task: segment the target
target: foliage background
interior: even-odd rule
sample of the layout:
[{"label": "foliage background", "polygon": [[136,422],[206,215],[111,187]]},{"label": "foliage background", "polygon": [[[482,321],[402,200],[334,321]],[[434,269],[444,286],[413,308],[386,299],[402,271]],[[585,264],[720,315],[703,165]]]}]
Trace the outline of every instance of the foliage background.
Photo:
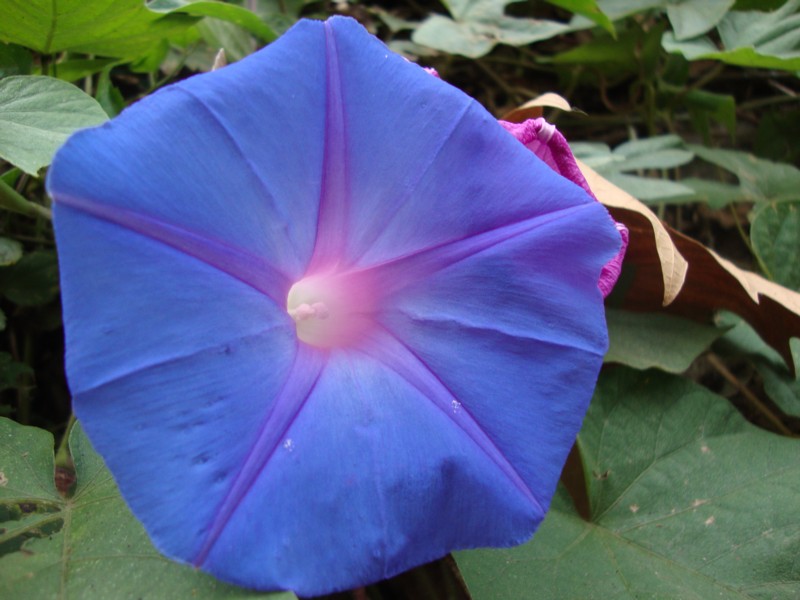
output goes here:
[{"label": "foliage background", "polygon": [[73,130],[100,123],[164,84],[213,68],[220,47],[233,62],[273,40],[299,18],[351,14],[396,51],[437,70],[443,79],[470,93],[498,117],[519,120],[544,113],[568,137],[598,196],[632,232],[631,244],[620,284],[607,303],[611,347],[590,409],[547,520],[532,541],[515,549],[466,551],[381,584],[339,595],[343,598],[800,598],[800,388],[795,337],[800,336],[800,201],[798,81],[800,70],[800,0],[560,0],[516,2],[497,0],[310,2],[303,0],[191,1],[185,0],[0,0],[0,321],[0,595],[5,598],[230,598],[264,596],[228,586],[160,557],[124,505],[104,465],[72,419],[64,372],[56,254],[43,178],[53,154]]}]

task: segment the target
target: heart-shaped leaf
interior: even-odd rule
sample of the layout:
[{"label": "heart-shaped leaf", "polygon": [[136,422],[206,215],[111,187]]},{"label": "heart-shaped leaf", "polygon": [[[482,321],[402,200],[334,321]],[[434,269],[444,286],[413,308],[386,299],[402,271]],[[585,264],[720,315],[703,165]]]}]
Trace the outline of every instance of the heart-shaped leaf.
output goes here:
[{"label": "heart-shaped leaf", "polygon": [[618,368],[602,376],[578,441],[584,461],[592,520],[581,519],[564,488],[555,498],[544,524],[528,544],[507,550],[482,550],[457,553],[456,559],[475,600],[502,598],[510,600],[531,598],[534,589],[536,599],[680,598],[687,600],[758,598],[793,599],[800,595],[800,513],[797,509],[797,495],[800,490],[800,442],[768,433],[746,422],[727,401],[694,384],[672,375]]}]

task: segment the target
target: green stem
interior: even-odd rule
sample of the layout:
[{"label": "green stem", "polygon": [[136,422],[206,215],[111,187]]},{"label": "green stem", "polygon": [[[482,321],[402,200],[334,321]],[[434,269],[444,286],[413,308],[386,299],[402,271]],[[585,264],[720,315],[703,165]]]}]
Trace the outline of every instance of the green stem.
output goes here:
[{"label": "green stem", "polygon": [[796,102],[798,101],[797,97],[789,96],[778,96],[766,98],[758,99],[748,102],[743,103],[737,106],[737,112],[743,112],[760,109],[769,106],[778,104]]},{"label": "green stem", "polygon": [[738,214],[735,205],[731,204],[729,208],[734,220],[736,228],[741,238],[751,254],[755,259],[766,276],[769,280],[774,281],[774,277],[768,267],[763,262],[755,250],[749,237],[745,231],[742,225]]},{"label": "green stem", "polygon": [[64,432],[55,455],[55,465],[58,467],[71,467],[70,463],[71,459],[69,449],[69,439],[71,431],[76,421],[75,413],[71,413]]},{"label": "green stem", "polygon": [[50,210],[42,206],[29,201],[0,179],[0,208],[4,208],[10,211],[33,217],[43,217],[49,220],[53,218]]},{"label": "green stem", "polygon": [[[22,374],[18,380],[17,395],[17,417],[19,422],[27,425],[30,424],[31,406],[31,392],[35,384],[32,374]],[[21,356],[19,361],[27,365],[32,365],[34,352],[33,351],[33,344],[30,334],[24,337]]]}]

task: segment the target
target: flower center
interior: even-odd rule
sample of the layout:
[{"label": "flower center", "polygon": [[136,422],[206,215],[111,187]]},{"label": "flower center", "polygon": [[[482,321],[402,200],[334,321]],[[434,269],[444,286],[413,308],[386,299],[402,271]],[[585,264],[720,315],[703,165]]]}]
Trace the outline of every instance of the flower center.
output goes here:
[{"label": "flower center", "polygon": [[309,276],[294,284],[288,292],[286,310],[295,322],[298,339],[310,345],[323,348],[347,345],[353,342],[366,323],[364,299],[357,286],[354,287],[350,281],[344,281],[345,277],[334,275]]}]

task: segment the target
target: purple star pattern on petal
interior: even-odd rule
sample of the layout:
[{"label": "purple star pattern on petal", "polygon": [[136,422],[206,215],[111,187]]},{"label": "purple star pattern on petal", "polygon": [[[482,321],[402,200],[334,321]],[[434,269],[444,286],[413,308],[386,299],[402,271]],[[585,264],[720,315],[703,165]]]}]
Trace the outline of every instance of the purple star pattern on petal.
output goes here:
[{"label": "purple star pattern on petal", "polygon": [[518,544],[528,539],[546,512],[564,461],[580,426],[607,344],[602,299],[597,283],[601,269],[620,249],[620,237],[604,208],[525,149],[472,99],[391,52],[350,18],[301,22],[265,50],[229,67],[179,83],[140,102],[106,125],[76,134],[57,155],[49,175],[61,264],[68,374],[76,413],[117,480],[124,497],[161,552],[232,582],[259,589],[291,589],[302,595],[320,594],[381,580],[457,549]]}]

